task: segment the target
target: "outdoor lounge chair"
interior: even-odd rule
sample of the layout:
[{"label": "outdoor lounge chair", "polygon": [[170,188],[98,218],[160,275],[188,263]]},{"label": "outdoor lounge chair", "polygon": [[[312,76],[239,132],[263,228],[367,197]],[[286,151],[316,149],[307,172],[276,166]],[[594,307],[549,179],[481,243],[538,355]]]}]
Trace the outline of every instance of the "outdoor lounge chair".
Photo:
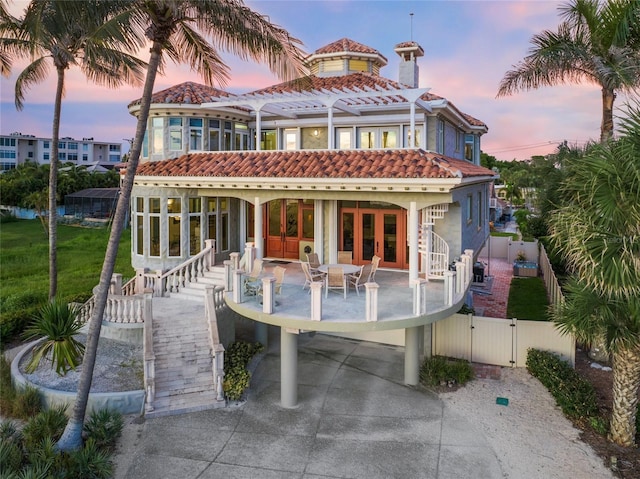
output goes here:
[{"label": "outdoor lounge chair", "polygon": [[312,272],[317,272],[318,267],[321,265],[319,258],[317,253],[309,253],[311,254],[307,254],[307,259]]},{"label": "outdoor lounge chair", "polygon": [[329,267],[328,272],[325,279],[325,298],[327,298],[330,290],[335,291],[342,290],[344,298],[346,300],[347,288],[347,279],[344,274],[344,270],[340,267]]},{"label": "outdoor lounge chair", "polygon": [[382,257],[375,255],[372,258],[371,265],[372,267],[371,272],[369,276],[368,281],[373,282],[375,281],[375,275]]},{"label": "outdoor lounge chair", "polygon": [[338,263],[341,264],[352,264],[353,260],[353,252],[351,251],[338,251]]},{"label": "outdoor lounge chair", "polygon": [[359,287],[364,285],[367,281],[368,283],[372,270],[372,264],[366,264],[361,267],[360,271],[354,274],[346,276],[350,287],[353,286],[356,290],[357,295],[359,296]]},{"label": "outdoor lounge chair", "polygon": [[261,287],[260,279],[262,274],[263,268],[263,259],[254,259],[252,270],[244,276],[244,289],[245,295],[256,295]]},{"label": "outdoor lounge chair", "polygon": [[303,291],[307,286],[311,287],[310,286],[312,282],[316,282],[323,281],[325,276],[322,272],[317,272],[312,271],[310,266],[308,262],[302,262],[301,265],[305,278],[305,282],[303,286]]}]

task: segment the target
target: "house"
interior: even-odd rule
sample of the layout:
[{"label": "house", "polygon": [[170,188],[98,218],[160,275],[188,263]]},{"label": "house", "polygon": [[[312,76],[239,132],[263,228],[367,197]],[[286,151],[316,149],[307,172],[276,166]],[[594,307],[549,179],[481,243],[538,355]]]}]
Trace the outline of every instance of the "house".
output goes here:
[{"label": "house", "polygon": [[[167,272],[202,251],[207,239],[214,239],[216,264],[251,246],[258,258],[298,261],[305,259],[307,253],[316,252],[323,263],[337,263],[338,251],[350,251],[355,265],[364,265],[379,255],[380,267],[407,272],[406,288],[414,287],[416,280],[433,281],[444,280],[453,262],[466,252],[478,252],[488,238],[490,187],[496,173],[479,165],[481,138],[489,129],[483,122],[462,111],[450,101],[418,86],[418,60],[425,52],[415,41],[398,44],[393,51],[401,57],[398,82],[380,75],[388,60],[379,51],[346,38],[317,49],[307,59],[310,76],[238,95],[188,81],[153,94],[147,131],[132,193],[132,266]],[[396,324],[343,321],[341,331],[404,329],[414,339],[418,328],[458,311],[460,300],[438,308],[438,314],[407,314],[409,318]],[[329,324],[279,317],[270,315],[268,323],[282,326],[283,360],[292,361],[295,353],[294,331],[331,329]],[[263,312],[228,301],[231,307],[261,323]],[[129,112],[136,116],[141,105],[139,100],[129,104]],[[412,347],[410,361],[414,370],[418,352]]]},{"label": "house", "polygon": [[[189,82],[155,93],[133,193],[133,266],[167,270],[200,251],[206,238],[216,238],[216,257],[226,259],[231,251],[243,251],[247,241],[255,244],[259,256],[299,260],[311,249],[326,261],[335,260],[338,250],[353,251],[354,264],[364,264],[376,254],[382,257],[381,267],[415,269],[414,274],[441,275],[447,265],[465,249],[479,250],[488,236],[490,182],[495,173],[479,166],[481,136],[488,131],[486,125],[425,88],[418,88],[418,59],[424,52],[416,42],[399,43],[394,50],[401,58],[399,82],[379,76],[387,58],[374,49],[345,38],[319,49],[308,57],[310,77],[239,95]],[[413,234],[419,238],[422,257],[411,266],[408,238]],[[139,100],[128,105],[133,116],[139,109]],[[428,262],[425,243],[430,243],[432,256]],[[416,219],[409,223],[409,213]]]},{"label": "house", "polygon": [[[101,171],[105,169],[113,169],[114,164],[121,162],[121,144],[94,140],[94,138],[84,138],[80,141],[70,137],[59,138],[59,145],[58,160],[64,163],[69,162],[79,166],[86,166],[92,171]],[[0,172],[15,168],[19,165],[26,162],[35,162],[39,164],[49,164],[51,152],[51,138],[43,138],[32,135],[15,132],[8,135],[0,135]]]}]

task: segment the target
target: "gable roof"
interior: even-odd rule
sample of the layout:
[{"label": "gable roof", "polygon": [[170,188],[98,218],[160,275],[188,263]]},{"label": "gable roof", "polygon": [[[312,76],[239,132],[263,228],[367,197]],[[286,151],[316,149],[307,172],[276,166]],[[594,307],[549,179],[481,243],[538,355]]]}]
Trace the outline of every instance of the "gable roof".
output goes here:
[{"label": "gable roof", "polygon": [[292,178],[343,179],[445,179],[480,177],[494,177],[493,171],[466,161],[452,158],[419,149],[391,149],[375,150],[308,150],[286,151],[238,151],[195,153],[184,155],[178,158],[145,163],[138,166],[136,176],[179,177],[277,178],[282,179]]}]

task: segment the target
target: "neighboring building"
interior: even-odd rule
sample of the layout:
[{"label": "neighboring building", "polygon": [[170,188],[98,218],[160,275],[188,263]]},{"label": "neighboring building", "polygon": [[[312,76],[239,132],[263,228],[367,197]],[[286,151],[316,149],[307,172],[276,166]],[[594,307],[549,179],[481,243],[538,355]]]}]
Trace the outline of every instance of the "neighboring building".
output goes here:
[{"label": "neighboring building", "polygon": [[[58,158],[63,163],[70,162],[79,166],[98,167],[113,169],[114,165],[121,162],[122,152],[122,144],[96,141],[92,138],[84,138],[80,141],[69,137],[59,138],[59,147]],[[33,135],[25,135],[17,131],[8,135],[0,135],[0,171],[6,171],[26,162],[35,162],[39,164],[49,164],[51,159],[52,142],[50,138],[40,138]]]},{"label": "neighboring building", "polygon": [[[246,242],[254,242],[258,256],[304,260],[306,252],[316,251],[325,262],[335,262],[338,250],[352,251],[355,264],[366,264],[376,254],[382,258],[381,267],[408,269],[411,276],[439,277],[466,248],[479,252],[488,237],[490,187],[495,173],[479,165],[481,136],[489,130],[483,122],[461,111],[448,100],[418,86],[418,59],[425,53],[415,41],[397,44],[394,51],[401,57],[399,82],[379,76],[388,60],[376,50],[346,38],[320,48],[307,58],[311,76],[239,95],[189,82],[154,93],[141,159],[132,194],[132,262],[135,268],[170,269],[201,250],[207,237],[216,239],[216,259],[226,259],[232,251],[243,251]],[[141,105],[139,100],[129,104],[129,112],[136,116]]]}]

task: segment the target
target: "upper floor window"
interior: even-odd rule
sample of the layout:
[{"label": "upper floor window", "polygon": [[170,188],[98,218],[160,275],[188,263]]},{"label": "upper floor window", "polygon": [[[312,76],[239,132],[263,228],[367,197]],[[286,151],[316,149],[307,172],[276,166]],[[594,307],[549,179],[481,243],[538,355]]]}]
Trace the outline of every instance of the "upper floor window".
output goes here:
[{"label": "upper floor window", "polygon": [[87,143],[83,143],[82,146],[82,150],[84,151],[88,151],[89,145]]},{"label": "upper floor window", "polygon": [[338,128],[336,133],[337,139],[337,144],[339,149],[350,149],[354,148],[353,133],[353,128]]},{"label": "upper floor window", "polygon": [[404,144],[409,148],[420,148],[421,146],[422,128],[416,126],[412,134],[411,129],[410,131],[410,126],[405,126],[404,131]]},{"label": "upper floor window", "polygon": [[[16,139],[14,138],[0,138],[0,146],[8,146],[15,147],[16,145]],[[47,148],[49,147],[47,146],[46,146]],[[48,146],[48,141],[47,144]]]},{"label": "upper floor window", "polygon": [[223,145],[223,149],[224,151],[228,151],[232,149],[232,145],[231,141],[232,137],[232,123],[229,121],[225,121],[224,124]]},{"label": "upper floor window", "polygon": [[61,149],[66,149],[66,142],[61,141],[61,142],[58,143],[58,148]]},{"label": "upper floor window", "polygon": [[48,149],[50,148],[50,142],[45,140],[44,142],[43,140],[43,148]]},{"label": "upper floor window", "polygon": [[115,152],[120,151],[120,145],[115,144],[111,144],[110,146],[109,144],[109,150]]},{"label": "upper floor window", "polygon": [[285,129],[283,133],[283,138],[284,150],[290,151],[298,148],[298,129]]},{"label": "upper floor window", "polygon": [[164,122],[163,118],[152,117],[151,139],[150,137],[151,151],[153,153],[163,153],[163,136]]},{"label": "upper floor window", "polygon": [[189,150],[202,150],[203,123],[203,118],[189,118]]},{"label": "upper floor window", "polygon": [[468,133],[465,137],[464,154],[464,158],[469,161],[473,162],[474,158],[475,144],[475,136]]},{"label": "upper floor window", "polygon": [[262,130],[261,133],[260,146],[261,144],[261,150],[277,150],[277,143],[276,130]]},{"label": "upper floor window", "polygon": [[78,148],[78,143],[69,142],[67,148],[71,150],[77,150]]},{"label": "upper floor window", "polygon": [[445,153],[444,152],[445,130],[445,124],[442,119],[438,119],[437,124],[437,130],[436,151],[441,154]]},{"label": "upper floor window", "polygon": [[220,120],[214,119],[209,119],[209,151],[220,151]]},{"label": "upper floor window", "polygon": [[179,117],[169,117],[169,147],[170,151],[182,151],[182,133],[183,119]]},{"label": "upper floor window", "polygon": [[235,123],[234,142],[234,150],[249,150],[249,133],[248,126],[244,124],[239,123]]},{"label": "upper floor window", "polygon": [[460,130],[456,130],[456,136],[455,147],[455,151],[458,152],[461,150],[462,140],[463,140],[462,133]]},{"label": "upper floor window", "polygon": [[380,127],[382,128],[362,128],[359,130],[360,148],[366,149],[377,148],[398,148],[398,129],[396,128]]}]

